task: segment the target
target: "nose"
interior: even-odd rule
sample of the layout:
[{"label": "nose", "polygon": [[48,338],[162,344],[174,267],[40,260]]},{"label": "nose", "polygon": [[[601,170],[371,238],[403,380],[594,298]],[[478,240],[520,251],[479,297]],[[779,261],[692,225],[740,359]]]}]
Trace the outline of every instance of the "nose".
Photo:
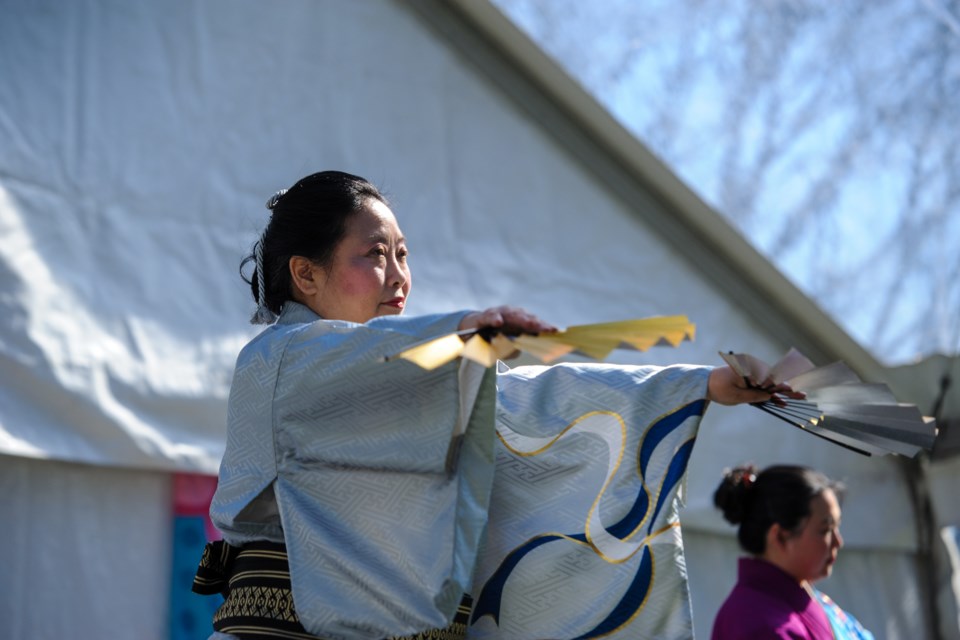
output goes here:
[{"label": "nose", "polygon": [[838,550],[844,546],[842,534],[841,536],[839,529],[835,531],[834,545]]},{"label": "nose", "polygon": [[405,285],[409,277],[406,267],[397,256],[393,256],[388,262],[387,283],[394,287],[401,288]]}]

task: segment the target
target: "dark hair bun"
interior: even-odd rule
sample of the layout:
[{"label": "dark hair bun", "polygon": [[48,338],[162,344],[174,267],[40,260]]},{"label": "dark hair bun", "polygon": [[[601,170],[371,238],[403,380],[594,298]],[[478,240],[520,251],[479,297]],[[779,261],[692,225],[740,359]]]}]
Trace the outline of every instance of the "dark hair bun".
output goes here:
[{"label": "dark hair bun", "polygon": [[714,495],[714,505],[721,510],[725,519],[732,524],[740,524],[746,516],[752,499],[753,491],[753,484],[756,479],[757,468],[752,465],[746,465],[724,470],[724,476]]}]

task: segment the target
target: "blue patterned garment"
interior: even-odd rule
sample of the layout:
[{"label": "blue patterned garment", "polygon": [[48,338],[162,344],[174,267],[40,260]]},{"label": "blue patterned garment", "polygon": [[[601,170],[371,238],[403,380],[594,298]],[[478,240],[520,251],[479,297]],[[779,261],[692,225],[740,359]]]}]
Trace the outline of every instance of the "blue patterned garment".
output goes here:
[{"label": "blue patterned garment", "polygon": [[690,639],[694,634],[678,516],[686,467],[704,409],[710,367],[642,367],[596,364],[566,364],[547,367],[520,367],[498,375],[497,431],[499,442],[490,518],[473,591],[475,605],[468,637],[505,640],[619,638]]},{"label": "blue patterned garment", "polygon": [[505,639],[625,637],[690,638],[692,623],[677,511],[686,467],[705,405],[709,367],[645,367],[587,364],[523,367],[496,373],[469,362],[454,362],[429,372],[403,360],[383,360],[424,339],[453,332],[464,314],[378,318],[363,325],[321,320],[307,308],[291,302],[276,323],[247,345],[239,356],[228,408],[228,439],[211,518],[232,546],[259,540],[285,542],[290,561],[293,598],[300,621],[309,632],[328,639],[367,640],[445,627],[465,591],[474,596],[475,606],[468,637]]},{"label": "blue patterned garment", "polygon": [[404,635],[447,625],[469,585],[486,519],[493,468],[495,371],[453,362],[429,373],[406,361],[383,360],[420,340],[455,331],[463,315],[377,318],[363,325],[321,319],[303,305],[288,303],[279,319],[244,348],[238,359],[228,405],[227,445],[211,510],[212,520],[232,546],[263,539],[287,544],[294,602],[300,621],[309,632],[327,638],[360,639]]},{"label": "blue patterned garment", "polygon": [[874,640],[873,634],[867,630],[851,615],[843,610],[827,595],[811,587],[816,600],[820,603],[826,613],[829,620],[836,640]]}]

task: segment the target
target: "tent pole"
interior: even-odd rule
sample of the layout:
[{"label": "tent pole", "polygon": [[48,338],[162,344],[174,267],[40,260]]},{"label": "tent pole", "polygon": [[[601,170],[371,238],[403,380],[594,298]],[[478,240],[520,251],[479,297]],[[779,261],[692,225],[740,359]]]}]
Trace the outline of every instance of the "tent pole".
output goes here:
[{"label": "tent pole", "polygon": [[937,576],[934,558],[934,553],[937,537],[928,477],[929,459],[927,453],[921,453],[912,459],[902,459],[901,468],[905,476],[913,508],[917,539],[917,555],[918,581],[921,591],[921,600],[931,640],[943,640],[938,602]]}]

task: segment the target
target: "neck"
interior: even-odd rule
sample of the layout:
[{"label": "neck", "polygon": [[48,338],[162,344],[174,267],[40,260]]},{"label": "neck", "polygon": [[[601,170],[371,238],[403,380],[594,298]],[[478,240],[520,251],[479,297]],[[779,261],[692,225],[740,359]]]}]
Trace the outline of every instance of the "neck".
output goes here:
[{"label": "neck", "polygon": [[787,574],[794,578],[801,586],[805,586],[807,584],[805,580],[796,577],[796,576],[784,558],[777,554],[767,551],[760,555],[754,557],[765,561],[777,567]]}]

